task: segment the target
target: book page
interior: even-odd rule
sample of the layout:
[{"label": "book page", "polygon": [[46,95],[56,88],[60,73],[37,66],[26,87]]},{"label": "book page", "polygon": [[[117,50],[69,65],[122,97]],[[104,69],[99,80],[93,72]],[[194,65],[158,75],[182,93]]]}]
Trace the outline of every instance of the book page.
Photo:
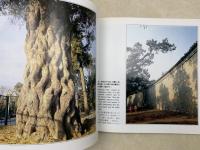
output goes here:
[{"label": "book page", "polygon": [[37,0],[32,0],[28,1],[24,0],[13,1],[1,0],[0,5],[0,96],[0,149],[21,149],[36,149],[84,149],[94,144],[97,139],[96,114],[96,18],[96,8],[89,0],[61,0],[63,1],[47,0],[43,1]]},{"label": "book page", "polygon": [[171,133],[200,134],[199,117],[199,105],[198,78],[199,72],[198,67],[199,61],[198,57],[199,33],[200,20],[162,19],[149,19],[127,18],[103,18],[98,20],[98,79],[97,83],[98,107],[98,120],[99,130],[105,132],[132,133]]}]

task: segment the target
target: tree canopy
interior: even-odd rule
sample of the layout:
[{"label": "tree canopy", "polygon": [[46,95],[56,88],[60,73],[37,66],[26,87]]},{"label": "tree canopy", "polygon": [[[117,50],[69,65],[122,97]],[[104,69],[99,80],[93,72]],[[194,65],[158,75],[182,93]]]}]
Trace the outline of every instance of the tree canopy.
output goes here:
[{"label": "tree canopy", "polygon": [[163,53],[167,53],[167,52],[176,50],[176,46],[175,45],[170,43],[166,37],[165,39],[164,39],[160,42],[156,40],[152,39],[153,40],[147,40],[146,43],[147,49],[144,49],[142,44],[138,42],[134,44],[135,45],[131,48],[132,47],[127,47],[128,58],[127,59],[127,94],[129,95],[134,93],[140,91],[146,87],[151,83],[149,80],[150,79],[150,75],[148,70],[148,66],[150,66],[155,61],[153,61],[156,54]]}]

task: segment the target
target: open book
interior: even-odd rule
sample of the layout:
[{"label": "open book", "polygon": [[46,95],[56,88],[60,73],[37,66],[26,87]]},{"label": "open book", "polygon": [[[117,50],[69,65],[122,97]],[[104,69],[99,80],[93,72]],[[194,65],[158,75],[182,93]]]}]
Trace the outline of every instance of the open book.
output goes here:
[{"label": "open book", "polygon": [[0,145],[0,149],[31,149],[35,150],[44,149],[84,149],[94,144],[98,139],[98,132],[135,133],[163,133],[200,134],[199,118],[198,85],[198,66],[199,28],[200,20],[162,19],[114,18],[108,18],[96,19],[96,7],[88,0],[0,0]]}]

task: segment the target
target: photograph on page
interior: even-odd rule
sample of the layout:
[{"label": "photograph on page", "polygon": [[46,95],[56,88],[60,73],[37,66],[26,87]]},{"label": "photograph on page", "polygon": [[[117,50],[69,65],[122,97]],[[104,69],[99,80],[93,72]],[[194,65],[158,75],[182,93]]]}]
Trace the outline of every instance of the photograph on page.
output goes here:
[{"label": "photograph on page", "polygon": [[156,124],[179,125],[198,125],[198,58],[198,26],[170,25],[154,25],[132,24],[127,24],[127,44],[126,51],[127,55],[126,64],[126,124]]},{"label": "photograph on page", "polygon": [[96,133],[96,78],[96,13],[85,5],[80,5],[73,3],[73,0],[66,1],[44,0],[17,0],[13,1],[7,0],[0,0],[0,83],[0,144],[34,144],[49,143],[79,139]]}]

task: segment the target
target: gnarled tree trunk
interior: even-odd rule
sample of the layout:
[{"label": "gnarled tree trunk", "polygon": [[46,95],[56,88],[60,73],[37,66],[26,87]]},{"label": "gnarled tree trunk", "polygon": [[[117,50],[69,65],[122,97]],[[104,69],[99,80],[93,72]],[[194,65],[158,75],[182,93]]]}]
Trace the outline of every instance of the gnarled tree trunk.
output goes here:
[{"label": "gnarled tree trunk", "polygon": [[[25,71],[24,84],[17,105],[17,136],[21,138],[28,138],[32,136],[38,137],[40,141],[43,141],[50,136],[56,139],[60,139],[70,138],[71,126],[69,119],[70,115],[66,112],[71,112],[70,104],[73,100],[74,96],[74,86],[71,66],[70,49],[70,24],[67,9],[63,3],[46,0],[33,0],[28,5],[26,12],[26,17],[27,35],[25,45],[25,50],[27,58],[27,65]],[[68,120],[66,124],[66,120]]]}]

